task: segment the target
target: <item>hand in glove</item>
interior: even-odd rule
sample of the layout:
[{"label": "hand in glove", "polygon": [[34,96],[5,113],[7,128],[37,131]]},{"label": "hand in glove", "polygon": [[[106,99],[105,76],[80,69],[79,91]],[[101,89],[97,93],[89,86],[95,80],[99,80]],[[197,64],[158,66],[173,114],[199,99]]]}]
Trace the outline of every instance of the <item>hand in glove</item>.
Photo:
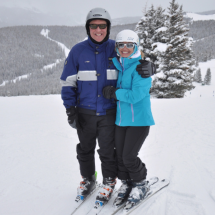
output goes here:
[{"label": "hand in glove", "polygon": [[117,100],[116,95],[115,93],[117,89],[115,87],[111,86],[106,86],[105,88],[104,86],[102,93],[103,91],[103,96],[107,99],[112,99],[112,98],[116,100]]},{"label": "hand in glove", "polygon": [[147,78],[155,74],[156,72],[156,68],[155,64],[149,61],[144,60],[140,60],[138,61],[142,64],[138,64],[136,68],[137,71],[142,78]]},{"label": "hand in glove", "polygon": [[68,117],[68,122],[71,127],[75,129],[77,129],[76,123],[77,117],[77,112],[75,107],[73,106],[71,107],[67,109],[66,108],[66,112]]}]

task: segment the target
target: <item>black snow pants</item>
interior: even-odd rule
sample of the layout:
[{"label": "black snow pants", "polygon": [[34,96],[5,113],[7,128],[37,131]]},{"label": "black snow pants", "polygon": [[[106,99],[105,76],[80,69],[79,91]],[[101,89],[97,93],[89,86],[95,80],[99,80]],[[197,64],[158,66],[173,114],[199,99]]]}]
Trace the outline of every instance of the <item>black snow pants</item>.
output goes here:
[{"label": "black snow pants", "polygon": [[122,180],[131,179],[135,182],[138,182],[142,180],[146,179],[147,171],[147,170],[144,163],[142,162],[138,156],[138,154],[142,145],[149,133],[149,126],[139,126],[141,127],[128,126],[124,127],[116,126],[115,133],[115,144],[117,156],[118,176],[118,178]]},{"label": "black snow pants", "polygon": [[115,120],[116,116],[114,112],[114,114],[110,114],[103,116],[90,115],[81,113],[78,113],[78,120],[77,131],[80,143],[77,146],[77,158],[79,162],[81,175],[84,177],[88,177],[92,176],[95,172],[95,159],[94,157],[96,144],[96,140],[98,137],[98,143],[100,148],[98,152],[101,161],[101,165],[102,173],[104,178],[110,177],[115,179],[117,175],[116,154],[114,144],[115,124]]}]

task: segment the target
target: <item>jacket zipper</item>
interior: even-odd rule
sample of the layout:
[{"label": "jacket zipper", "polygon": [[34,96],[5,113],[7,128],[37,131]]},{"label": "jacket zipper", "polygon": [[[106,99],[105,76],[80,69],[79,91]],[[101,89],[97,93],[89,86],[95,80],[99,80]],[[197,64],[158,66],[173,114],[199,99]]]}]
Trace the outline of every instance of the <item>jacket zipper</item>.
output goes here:
[{"label": "jacket zipper", "polygon": [[[119,122],[119,127],[121,123],[121,107],[120,107],[120,101],[119,101],[119,109],[120,109],[120,122]],[[123,59],[123,65],[122,65],[122,76],[123,76],[123,72],[124,72],[124,59]],[[122,87],[121,87],[121,82],[120,82],[120,90]],[[121,80],[121,81],[123,81]]]},{"label": "jacket zipper", "polygon": [[131,108],[132,116],[132,122],[134,122],[134,115],[133,104],[131,104]]}]

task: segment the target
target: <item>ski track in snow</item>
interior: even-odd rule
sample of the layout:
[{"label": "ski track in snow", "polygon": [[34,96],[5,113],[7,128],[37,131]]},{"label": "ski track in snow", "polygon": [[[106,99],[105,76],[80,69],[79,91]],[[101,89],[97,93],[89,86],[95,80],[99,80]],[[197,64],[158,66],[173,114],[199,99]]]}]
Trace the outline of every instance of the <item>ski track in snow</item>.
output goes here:
[{"label": "ski track in snow", "polygon": [[[67,57],[70,51],[65,45],[59,42],[52,39],[48,36],[48,33],[51,32],[47,29],[42,29],[42,31],[40,33],[41,35],[54,42],[57,43],[60,48],[64,51],[65,57]],[[41,69],[41,72],[43,72],[47,70],[47,69],[51,69],[61,62],[62,61],[65,59],[58,59],[55,61],[56,62],[45,66]],[[15,83],[19,80],[28,78],[31,74],[31,73],[27,74],[24,75],[20,76],[19,76],[12,80],[9,80],[12,81]],[[3,86],[9,82],[9,81],[5,80],[7,81],[3,81],[2,85],[1,83],[0,86],[0,87]]]}]

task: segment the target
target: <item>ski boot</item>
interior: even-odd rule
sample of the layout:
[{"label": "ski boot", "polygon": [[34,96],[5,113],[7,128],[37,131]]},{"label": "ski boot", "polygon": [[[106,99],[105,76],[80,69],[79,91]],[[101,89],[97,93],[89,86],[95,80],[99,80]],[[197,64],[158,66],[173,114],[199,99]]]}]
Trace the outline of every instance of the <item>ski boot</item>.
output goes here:
[{"label": "ski boot", "polygon": [[110,198],[112,193],[113,193],[114,188],[116,183],[116,179],[114,178],[115,179],[108,177],[110,178],[104,178],[103,180],[103,184],[102,184],[97,196],[96,197],[95,207],[96,209],[96,205],[101,206],[108,201],[109,201]]},{"label": "ski boot", "polygon": [[77,196],[75,201],[78,202],[81,200],[81,201],[85,201],[84,200],[96,187],[96,174],[89,177],[82,177],[83,179],[84,180],[80,182],[80,186],[77,189]]},{"label": "ski boot", "polygon": [[149,190],[149,186],[147,181],[145,180],[143,180],[139,182],[132,182],[132,189],[125,206],[123,210],[127,211],[131,209],[134,206],[140,203],[146,196]]},{"label": "ski boot", "polygon": [[122,184],[118,191],[118,195],[116,199],[115,199],[113,204],[115,208],[116,207],[117,208],[121,206],[127,199],[132,189],[132,182],[129,178],[129,180],[122,180]]}]

